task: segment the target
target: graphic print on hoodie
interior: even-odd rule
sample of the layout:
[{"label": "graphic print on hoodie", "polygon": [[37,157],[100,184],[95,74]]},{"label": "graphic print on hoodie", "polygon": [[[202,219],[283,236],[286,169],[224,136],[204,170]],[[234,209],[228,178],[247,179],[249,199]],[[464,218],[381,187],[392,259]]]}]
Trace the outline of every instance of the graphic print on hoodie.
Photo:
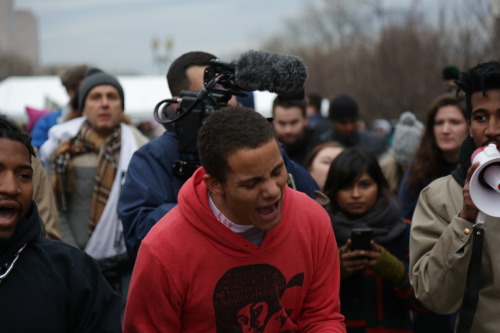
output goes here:
[{"label": "graphic print on hoodie", "polygon": [[213,301],[217,325],[217,333],[242,332],[296,332],[296,326],[289,318],[293,309],[284,309],[281,298],[288,289],[294,287],[303,287],[304,273],[295,274],[288,282],[280,270],[268,263],[234,267],[227,271],[218,281],[214,290]]}]

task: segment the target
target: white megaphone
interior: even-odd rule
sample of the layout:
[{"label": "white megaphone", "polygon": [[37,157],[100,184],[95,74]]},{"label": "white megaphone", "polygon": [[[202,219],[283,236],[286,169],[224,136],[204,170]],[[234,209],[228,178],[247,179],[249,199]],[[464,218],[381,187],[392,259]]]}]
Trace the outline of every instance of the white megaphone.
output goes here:
[{"label": "white megaphone", "polygon": [[470,195],[473,202],[480,211],[488,215],[495,217],[500,217],[500,153],[495,144],[489,144],[489,145],[479,148],[474,152],[471,158],[473,164],[479,162],[480,164],[473,174],[470,181]]}]

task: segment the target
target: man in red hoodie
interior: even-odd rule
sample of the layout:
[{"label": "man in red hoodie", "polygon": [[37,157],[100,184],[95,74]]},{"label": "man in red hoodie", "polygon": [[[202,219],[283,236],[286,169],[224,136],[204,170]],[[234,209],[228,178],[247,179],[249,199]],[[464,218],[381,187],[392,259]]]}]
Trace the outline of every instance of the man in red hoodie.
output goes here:
[{"label": "man in red hoodie", "polygon": [[306,195],[287,187],[287,173],[272,126],[267,120],[255,111],[241,107],[227,107],[217,111],[208,117],[198,136],[198,148],[202,167],[185,183],[179,194],[179,204],[162,218],[151,230],[142,243],[133,273],[124,324],[124,332],[330,332],[345,332],[344,319],[340,313],[339,290],[339,258],[330,220],[325,210]]}]

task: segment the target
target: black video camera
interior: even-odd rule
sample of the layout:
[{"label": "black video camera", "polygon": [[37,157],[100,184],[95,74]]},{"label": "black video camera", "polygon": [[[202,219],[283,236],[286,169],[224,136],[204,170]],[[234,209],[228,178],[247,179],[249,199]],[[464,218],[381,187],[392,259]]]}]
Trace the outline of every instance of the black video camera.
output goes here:
[{"label": "black video camera", "polygon": [[[240,96],[246,96],[244,92],[240,89],[234,81],[235,71],[235,66],[231,64],[214,59],[209,66],[205,69],[204,80],[204,88],[199,91],[193,91],[185,90],[181,91],[179,98],[161,100],[155,107],[154,114],[155,120],[163,125],[175,124],[175,130],[179,144],[179,154],[197,154],[197,137],[199,130],[208,116],[218,109],[225,107],[233,95]],[[199,161],[189,161],[181,160],[174,163],[174,172],[179,176],[183,178],[189,178],[192,174],[199,166]],[[174,117],[166,115],[164,111],[174,103],[179,104]]]},{"label": "black video camera", "polygon": [[[174,130],[171,126],[175,123],[175,131],[178,137],[180,154],[197,154],[197,136],[200,128],[207,118],[216,110],[226,106],[233,95],[240,96],[246,96],[244,91],[265,90],[276,93],[282,99],[302,99],[304,95],[303,85],[308,76],[306,67],[299,57],[290,55],[260,51],[250,51],[243,53],[238,60],[227,64],[214,58],[205,70],[204,77],[204,88],[200,91],[181,91],[179,98],[162,100],[155,106],[154,119],[170,130]],[[178,176],[188,178],[200,164],[196,162],[184,160],[176,162],[174,170]],[[172,104],[180,105],[175,111]]]}]

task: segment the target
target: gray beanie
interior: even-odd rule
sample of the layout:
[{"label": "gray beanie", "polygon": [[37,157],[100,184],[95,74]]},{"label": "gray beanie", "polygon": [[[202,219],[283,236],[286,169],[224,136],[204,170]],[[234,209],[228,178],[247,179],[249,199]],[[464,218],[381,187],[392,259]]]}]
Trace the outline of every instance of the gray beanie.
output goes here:
[{"label": "gray beanie", "polygon": [[392,146],[394,153],[394,157],[397,163],[406,166],[419,146],[421,137],[423,133],[424,127],[422,123],[418,121],[415,115],[410,110],[402,113],[395,127]]},{"label": "gray beanie", "polygon": [[122,104],[122,110],[125,110],[124,98],[124,94],[123,89],[117,78],[109,74],[108,74],[97,68],[89,68],[81,84],[77,94],[78,104],[78,109],[83,112],[86,97],[91,89],[99,85],[111,85],[115,87],[118,91],[120,95]]}]

